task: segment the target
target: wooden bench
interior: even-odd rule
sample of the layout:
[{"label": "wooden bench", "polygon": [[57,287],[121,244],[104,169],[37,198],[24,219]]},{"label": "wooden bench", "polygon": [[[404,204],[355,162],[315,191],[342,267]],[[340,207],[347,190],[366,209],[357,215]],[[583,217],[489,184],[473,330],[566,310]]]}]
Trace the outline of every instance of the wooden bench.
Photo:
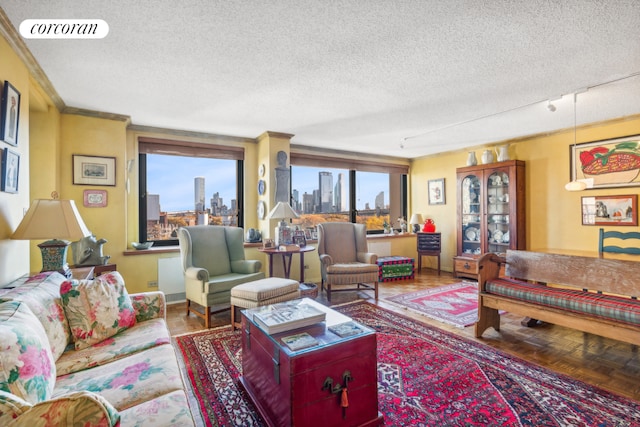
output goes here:
[{"label": "wooden bench", "polygon": [[[640,344],[640,302],[636,299],[640,291],[640,262],[512,250],[508,250],[505,258],[489,253],[479,258],[479,318],[476,324],[475,335],[479,338],[488,327],[500,330],[500,320],[499,309],[558,325],[635,344]],[[499,277],[500,266],[505,264],[505,277]],[[593,313],[595,306],[608,314]],[[585,306],[588,312],[580,312]],[[617,313],[619,308],[624,314]],[[562,302],[554,305],[557,300]],[[616,310],[614,315],[610,310]]]}]

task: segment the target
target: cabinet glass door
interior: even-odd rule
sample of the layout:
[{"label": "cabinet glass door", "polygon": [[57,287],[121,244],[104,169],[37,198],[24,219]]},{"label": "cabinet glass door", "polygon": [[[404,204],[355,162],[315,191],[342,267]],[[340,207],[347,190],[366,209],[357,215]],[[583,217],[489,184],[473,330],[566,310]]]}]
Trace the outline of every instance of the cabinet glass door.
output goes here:
[{"label": "cabinet glass door", "polygon": [[482,195],[480,183],[480,179],[474,175],[469,175],[462,180],[462,215],[461,219],[462,225],[462,253],[478,255],[482,253],[481,242],[481,203]]},{"label": "cabinet glass door", "polygon": [[503,172],[498,171],[489,175],[487,183],[486,210],[488,252],[501,253],[506,252],[509,246],[510,235],[509,234],[509,224],[510,220],[509,215],[510,210],[509,207],[509,179],[507,174]]}]

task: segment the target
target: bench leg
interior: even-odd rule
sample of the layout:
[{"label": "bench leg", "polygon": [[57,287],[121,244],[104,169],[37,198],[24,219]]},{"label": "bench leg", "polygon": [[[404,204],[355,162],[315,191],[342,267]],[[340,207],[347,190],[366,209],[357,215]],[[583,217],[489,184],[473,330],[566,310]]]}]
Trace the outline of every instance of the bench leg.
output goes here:
[{"label": "bench leg", "polygon": [[475,326],[475,337],[480,338],[485,330],[490,327],[493,327],[496,331],[500,331],[500,315],[497,309],[480,306],[478,311],[479,317],[477,322]]}]

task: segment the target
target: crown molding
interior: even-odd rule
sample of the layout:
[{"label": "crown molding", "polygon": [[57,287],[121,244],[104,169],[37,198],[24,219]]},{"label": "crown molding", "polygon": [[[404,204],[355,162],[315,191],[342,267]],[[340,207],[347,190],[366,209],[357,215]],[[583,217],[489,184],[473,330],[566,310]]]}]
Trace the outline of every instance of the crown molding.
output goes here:
[{"label": "crown molding", "polygon": [[32,77],[38,85],[42,88],[45,93],[52,101],[59,111],[63,111],[66,106],[64,102],[55,89],[53,85],[23,40],[19,33],[15,28],[2,8],[0,6],[0,34],[5,38],[7,42],[17,55],[23,62],[29,71]]}]

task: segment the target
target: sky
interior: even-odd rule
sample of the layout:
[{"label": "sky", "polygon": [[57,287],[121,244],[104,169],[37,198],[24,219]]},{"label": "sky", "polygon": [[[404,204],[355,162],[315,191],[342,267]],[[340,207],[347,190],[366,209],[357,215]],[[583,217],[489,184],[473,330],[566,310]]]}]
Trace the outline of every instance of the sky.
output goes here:
[{"label": "sky", "polygon": [[[194,177],[205,177],[205,202],[208,207],[210,200],[215,192],[219,193],[225,205],[230,206],[231,200],[235,199],[236,173],[236,161],[226,160],[148,154],[147,159],[147,189],[149,194],[159,194],[161,210],[168,212],[190,210],[194,210]],[[376,195],[381,191],[385,191],[385,205],[389,203],[388,186],[388,175],[376,173],[358,173],[359,178],[357,191],[360,196],[357,202],[357,209],[364,209],[366,202],[373,208]],[[348,171],[335,169],[298,167],[294,166],[292,175],[293,189],[299,191],[300,199],[305,192],[312,194],[314,190],[318,188],[318,170],[333,172],[333,186],[337,181],[338,173],[345,173],[345,177],[348,181]]]}]

